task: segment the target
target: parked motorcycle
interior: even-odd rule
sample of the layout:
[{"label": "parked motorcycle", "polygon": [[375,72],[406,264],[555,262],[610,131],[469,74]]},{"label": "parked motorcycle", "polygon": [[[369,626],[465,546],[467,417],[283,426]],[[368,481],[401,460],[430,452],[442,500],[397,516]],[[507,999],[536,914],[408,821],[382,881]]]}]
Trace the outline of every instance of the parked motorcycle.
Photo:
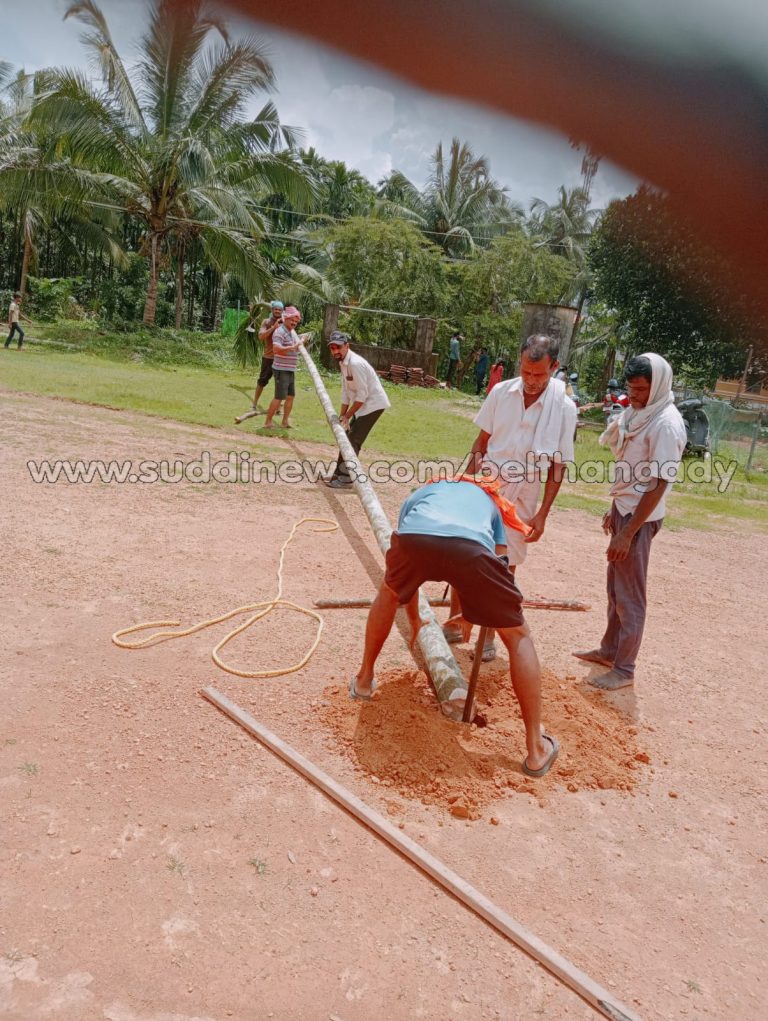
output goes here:
[{"label": "parked motorcycle", "polygon": [[707,457],[710,452],[710,426],[708,417],[704,408],[704,402],[699,398],[691,398],[682,402],[677,406],[686,427],[687,440],[685,453],[692,454],[698,456]]},{"label": "parked motorcycle", "polygon": [[609,382],[607,391],[603,400],[603,413],[606,427],[612,418],[622,413],[629,405],[629,399],[627,393],[622,389],[617,380],[612,378]]}]

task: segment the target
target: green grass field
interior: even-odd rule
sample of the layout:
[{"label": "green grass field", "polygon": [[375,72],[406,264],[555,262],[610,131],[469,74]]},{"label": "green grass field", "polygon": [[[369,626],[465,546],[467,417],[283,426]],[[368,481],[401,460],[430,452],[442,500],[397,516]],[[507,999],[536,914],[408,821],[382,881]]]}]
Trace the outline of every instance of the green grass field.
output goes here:
[{"label": "green grass field", "polygon": [[[13,349],[0,352],[0,387],[159,416],[166,419],[243,432],[244,442],[262,444],[271,435],[262,428],[263,418],[253,418],[237,428],[233,418],[247,410],[253,394],[254,372],[218,367],[159,365],[99,354],[57,349],[50,346],[29,345],[20,353]],[[478,430],[472,421],[481,399],[454,392],[424,390],[385,384],[394,410],[382,417],[366,448],[368,454],[409,459],[461,458],[470,448]],[[751,522],[762,530],[768,530],[768,478],[754,473],[748,479],[738,467],[726,492],[718,492],[718,477],[709,482],[680,481],[668,505],[668,524],[673,527],[713,528],[726,519]],[[302,367],[298,375],[292,438],[306,442],[330,443],[333,439],[308,374]],[[609,483],[578,480],[564,485],[557,504],[601,515],[608,502]],[[598,444],[596,431],[580,429],[575,456],[581,471],[586,461],[598,466],[608,464],[611,455]],[[337,375],[325,379],[331,399],[338,405],[340,386]]]}]

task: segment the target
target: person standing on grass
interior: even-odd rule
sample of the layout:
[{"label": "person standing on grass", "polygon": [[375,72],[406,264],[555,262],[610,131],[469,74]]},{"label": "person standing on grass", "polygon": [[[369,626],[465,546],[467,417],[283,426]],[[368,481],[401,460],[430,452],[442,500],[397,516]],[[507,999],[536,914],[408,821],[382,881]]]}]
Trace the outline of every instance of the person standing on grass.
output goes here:
[{"label": "person standing on grass", "polygon": [[488,396],[496,385],[502,381],[506,370],[506,365],[503,360],[499,360],[492,366],[489,377],[486,393]]},{"label": "person standing on grass", "polygon": [[484,386],[486,374],[488,370],[489,361],[489,357],[485,347],[481,347],[478,353],[475,365],[475,373],[476,395],[480,395]]},{"label": "person standing on grass", "polygon": [[272,313],[262,321],[258,333],[258,339],[263,345],[263,353],[252,408],[262,414],[266,413],[263,409],[259,408],[258,403],[264,389],[273,375],[273,335],[281,323],[285,304],[274,299],[270,304]]},{"label": "person standing on grass", "polygon": [[608,671],[589,681],[595,687],[610,691],[633,685],[636,660],[642,640],[647,607],[646,584],[651,542],[661,527],[665,512],[666,495],[675,480],[686,442],[686,430],[672,393],[673,372],[668,362],[654,352],[630,358],[625,368],[629,407],[609,421],[599,441],[609,446],[616,460],[615,481],[610,490],[613,501],[603,518],[603,529],[610,539],[607,551],[608,621],[599,648],[572,653],[578,659],[608,667]]},{"label": "person standing on grass", "polygon": [[[349,440],[356,455],[360,453],[363,444],[381,415],[391,406],[377,373],[365,359],[350,350],[349,335],[340,331],[333,331],[328,342],[331,355],[340,367],[342,382],[339,422],[348,433]],[[340,453],[334,475],[325,482],[330,487],[336,489],[351,489],[352,483],[344,457]]]},{"label": "person standing on grass", "polygon": [[411,626],[411,645],[415,641],[422,624],[418,609],[418,588],[427,581],[449,582],[460,596],[463,621],[496,628],[509,653],[511,682],[519,703],[525,729],[527,753],[521,769],[530,777],[544,777],[556,760],[559,750],[558,740],[544,731],[541,722],[541,670],[532,638],[522,613],[522,597],[506,565],[506,537],[511,527],[522,527],[513,509],[498,493],[498,486],[463,479],[429,484],[413,492],[403,503],[387,554],[385,577],[368,615],[362,664],[347,684],[351,698],[369,702],[377,686],[374,674],[375,663],[390,632],[398,606],[405,606]]},{"label": "person standing on grass", "polygon": [[[528,535],[508,529],[508,548],[509,568],[512,573],[526,559],[527,544],[539,541],[544,532],[547,518],[565,476],[565,463],[574,460],[574,438],[577,416],[575,404],[566,395],[564,382],[552,378],[558,367],[558,342],[544,335],[532,335],[525,340],[521,348],[520,376],[495,385],[474,420],[481,429],[473,446],[469,471],[477,475],[484,466],[503,481],[502,495],[514,504],[522,520],[531,527]],[[493,660],[496,654],[493,632],[489,630],[482,656],[484,662]],[[456,629],[445,627],[444,634],[449,643],[461,642],[462,636]],[[453,592],[451,614],[459,611]],[[539,501],[544,473],[546,478],[540,507]]]},{"label": "person standing on grass", "polygon": [[18,334],[17,350],[21,350],[25,335],[24,331],[21,328],[19,320],[23,317],[27,322],[31,321],[21,314],[22,296],[20,292],[16,292],[13,297],[9,306],[8,323],[10,331],[4,345],[4,349],[8,349],[15,334]]},{"label": "person standing on grass", "polygon": [[268,408],[264,428],[273,429],[273,418],[283,404],[283,412],[281,426],[286,429],[292,428],[289,421],[295,395],[295,377],[299,350],[305,338],[297,336],[295,328],[301,320],[301,313],[294,306],[289,306],[282,312],[282,323],[272,332],[273,362],[273,373],[275,381],[275,396]]},{"label": "person standing on grass", "polygon": [[449,363],[445,381],[448,388],[451,388],[454,376],[460,361],[460,343],[464,338],[460,332],[456,332],[451,337],[449,343]]}]

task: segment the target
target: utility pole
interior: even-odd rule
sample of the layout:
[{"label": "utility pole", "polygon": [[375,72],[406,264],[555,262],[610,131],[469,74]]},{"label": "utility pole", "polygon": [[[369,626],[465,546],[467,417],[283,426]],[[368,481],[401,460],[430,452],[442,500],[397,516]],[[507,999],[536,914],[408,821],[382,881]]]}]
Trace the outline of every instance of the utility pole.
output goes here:
[{"label": "utility pole", "polygon": [[742,392],[745,389],[748,372],[751,365],[753,351],[753,347],[751,344],[747,353],[747,359],[743,373],[739,383],[735,397],[731,400],[731,404],[733,407],[739,399]]}]

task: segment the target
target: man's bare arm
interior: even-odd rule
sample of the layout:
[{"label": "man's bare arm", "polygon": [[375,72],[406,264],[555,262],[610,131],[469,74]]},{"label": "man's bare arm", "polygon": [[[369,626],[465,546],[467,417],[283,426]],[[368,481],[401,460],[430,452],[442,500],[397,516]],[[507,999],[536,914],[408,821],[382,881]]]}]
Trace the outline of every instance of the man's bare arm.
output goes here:
[{"label": "man's bare arm", "polygon": [[270,338],[280,324],[280,320],[274,320],[266,326],[261,327],[258,334],[259,340],[264,341]]},{"label": "man's bare arm", "polygon": [[472,446],[470,456],[468,467],[468,471],[473,474],[477,474],[481,468],[483,458],[486,453],[491,434],[480,429],[478,436]]},{"label": "man's bare arm", "polygon": [[669,481],[658,478],[650,480],[648,486],[629,520],[618,533],[612,536],[606,555],[609,561],[622,561],[627,558],[631,543],[634,537],[658,505],[669,485]]}]

